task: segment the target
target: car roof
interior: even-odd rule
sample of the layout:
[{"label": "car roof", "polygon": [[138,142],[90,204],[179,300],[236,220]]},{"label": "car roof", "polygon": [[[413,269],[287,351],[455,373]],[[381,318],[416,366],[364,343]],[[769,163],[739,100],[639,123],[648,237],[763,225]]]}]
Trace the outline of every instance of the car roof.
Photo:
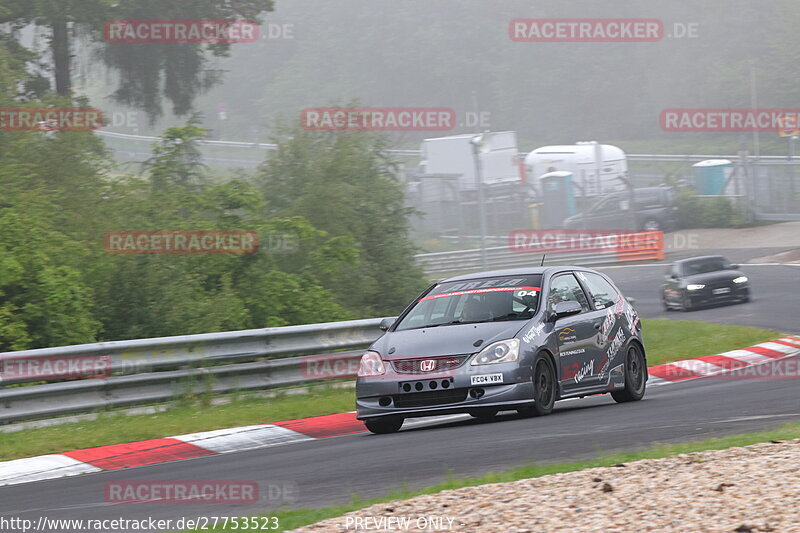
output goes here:
[{"label": "car roof", "polygon": [[438,283],[446,282],[470,280],[497,277],[520,275],[540,275],[567,270],[577,270],[593,272],[593,270],[578,266],[561,265],[557,266],[531,267],[508,269],[504,269],[480,272],[472,273],[441,279]]}]

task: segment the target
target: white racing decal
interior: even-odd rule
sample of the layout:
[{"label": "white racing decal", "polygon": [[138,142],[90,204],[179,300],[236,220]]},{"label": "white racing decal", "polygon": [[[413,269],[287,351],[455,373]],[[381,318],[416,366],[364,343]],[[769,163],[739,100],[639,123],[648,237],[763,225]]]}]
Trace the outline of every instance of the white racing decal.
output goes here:
[{"label": "white racing decal", "polygon": [[471,385],[481,385],[503,383],[503,374],[501,373],[492,374],[474,375],[470,377],[470,381]]},{"label": "white racing decal", "polygon": [[625,308],[625,315],[629,325],[630,330],[633,331],[638,323],[639,319],[638,315],[634,309],[632,305],[628,304]]},{"label": "white racing decal", "polygon": [[531,327],[527,333],[523,336],[522,340],[527,343],[530,343],[534,338],[542,333],[544,329],[544,324],[539,323]]},{"label": "white racing decal", "polygon": [[574,379],[576,383],[580,382],[589,375],[591,375],[594,367],[594,362],[593,360],[583,366],[576,374]]},{"label": "white racing decal", "polygon": [[583,348],[579,348],[581,349],[577,349],[565,351],[560,352],[560,356],[564,357],[565,356],[576,355],[580,354],[585,353],[585,349]]},{"label": "white racing decal", "polygon": [[622,329],[619,329],[616,334],[609,347],[608,352],[608,357],[609,361],[613,360],[617,354],[619,350],[624,343],[625,339],[625,335]]},{"label": "white racing decal", "polygon": [[625,301],[621,295],[619,295],[615,305],[614,310],[615,314],[620,315],[622,314],[625,303]]},{"label": "white racing decal", "polygon": [[480,282],[482,281],[456,283],[446,285],[446,291],[449,292],[476,289],[499,287],[510,287],[519,285],[526,281],[525,278],[515,278],[513,279],[500,280],[496,279]]},{"label": "white racing decal", "polygon": [[606,315],[599,331],[597,335],[597,345],[602,346],[606,344],[609,339],[610,333],[613,328],[615,322],[616,316],[614,312],[613,308],[608,308]]}]

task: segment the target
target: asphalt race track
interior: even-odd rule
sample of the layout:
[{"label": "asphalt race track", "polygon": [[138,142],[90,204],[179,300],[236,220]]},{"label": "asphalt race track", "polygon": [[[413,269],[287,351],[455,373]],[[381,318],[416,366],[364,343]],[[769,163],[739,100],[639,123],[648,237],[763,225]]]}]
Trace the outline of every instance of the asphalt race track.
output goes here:
[{"label": "asphalt race track", "polygon": [[[421,487],[441,482],[449,475],[472,476],[537,462],[565,462],[589,458],[603,453],[644,448],[659,442],[682,442],[777,427],[786,422],[800,422],[800,384],[795,380],[776,381],[702,379],[650,388],[643,402],[616,404],[608,395],[558,403],[552,416],[524,420],[509,412],[490,422],[478,422],[465,415],[409,422],[399,434],[377,436],[365,433],[123,470],[98,473],[0,488],[0,516],[36,519],[41,516],[52,518],[172,518],[206,516],[244,516],[268,510],[271,506],[264,504],[246,506],[196,504],[180,505],[126,504],[111,505],[104,502],[104,484],[111,481],[221,480],[256,481],[263,488],[270,484],[293,488],[285,507],[312,507],[349,502],[352,495],[371,498],[401,487]],[[659,301],[659,286],[665,265],[605,268],[627,295],[636,298],[638,312],[646,318],[661,317],[769,327],[788,333],[800,333],[799,302],[788,295],[797,294],[800,266],[742,266],[751,279],[754,297],[752,303],[688,312],[664,312]]]},{"label": "asphalt race track", "polygon": [[797,293],[800,288],[800,264],[790,265],[757,265],[741,264],[740,269],[749,279],[751,286],[751,302],[744,304],[734,304],[698,309],[687,312],[677,311],[665,311],[660,300],[660,289],[662,280],[667,268],[666,264],[647,265],[605,268],[597,268],[611,277],[627,297],[633,297],[636,301],[635,307],[638,313],[645,318],[665,318],[677,320],[688,320],[774,329],[783,333],[800,334],[800,298]]}]

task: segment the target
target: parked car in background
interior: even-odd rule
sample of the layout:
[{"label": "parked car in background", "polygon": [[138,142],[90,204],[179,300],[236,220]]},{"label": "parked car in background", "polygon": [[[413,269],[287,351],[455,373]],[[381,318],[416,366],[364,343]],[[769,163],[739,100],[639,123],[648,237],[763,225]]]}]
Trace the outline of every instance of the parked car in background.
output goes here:
[{"label": "parked car in background", "polygon": [[750,289],[748,277],[738,270],[738,265],[732,264],[724,256],[702,256],[677,261],[668,268],[662,287],[662,301],[666,310],[679,309],[686,311],[698,306],[726,302],[748,302],[750,298]]},{"label": "parked car in background", "polygon": [[633,215],[631,211],[631,192],[618,192],[605,196],[593,205],[586,211],[568,218],[564,222],[566,229],[632,229],[648,231],[668,231],[674,229],[677,224],[677,195],[675,189],[670,186],[636,188],[633,195]]}]

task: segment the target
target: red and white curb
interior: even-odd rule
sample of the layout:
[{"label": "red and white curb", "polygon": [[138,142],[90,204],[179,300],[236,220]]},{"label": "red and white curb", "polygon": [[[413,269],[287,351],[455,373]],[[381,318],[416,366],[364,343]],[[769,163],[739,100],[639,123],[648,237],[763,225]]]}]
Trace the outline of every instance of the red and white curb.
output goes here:
[{"label": "red and white curb", "polygon": [[[365,432],[364,424],[355,418],[355,411],[304,419],[202,432],[130,443],[109,445],[56,454],[0,462],[0,486],[11,485],[110,470],[115,470],[268,447]],[[650,367],[648,386],[661,385],[703,377],[760,364],[800,353],[800,337],[785,337],[780,339],[725,353]],[[409,422],[404,427],[427,425],[463,417],[461,414]]]},{"label": "red and white curb", "polygon": [[648,367],[649,377],[648,386],[659,385],[722,374],[730,371],[771,362],[800,353],[800,338],[792,337],[786,337],[776,340],[762,343],[752,346],[719,354]]}]

